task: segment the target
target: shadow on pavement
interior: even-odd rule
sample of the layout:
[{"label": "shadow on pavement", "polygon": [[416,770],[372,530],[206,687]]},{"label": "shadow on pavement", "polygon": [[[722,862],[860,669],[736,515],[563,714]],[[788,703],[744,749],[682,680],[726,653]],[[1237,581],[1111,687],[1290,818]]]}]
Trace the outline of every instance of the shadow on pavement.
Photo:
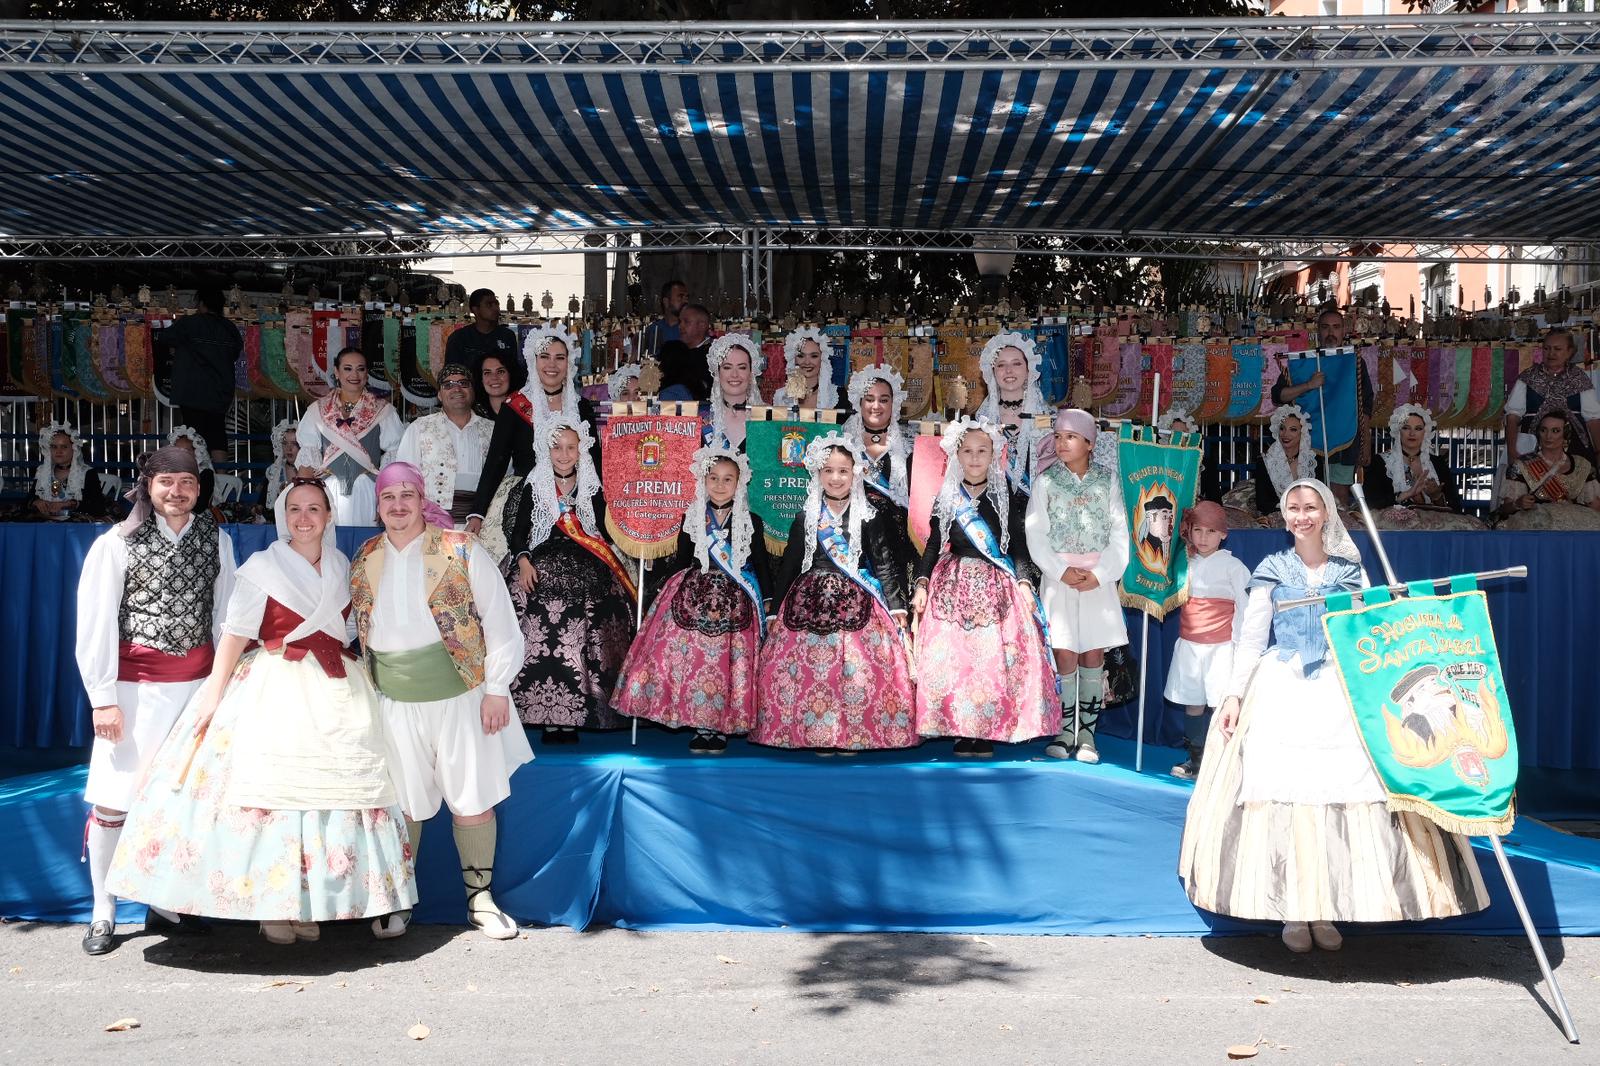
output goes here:
[{"label": "shadow on pavement", "polygon": [[888,1004],[909,993],[979,982],[999,984],[1013,983],[1031,970],[1000,957],[993,947],[976,937],[891,934],[845,935],[818,935],[817,951],[807,963],[793,974],[792,982],[815,1013],[837,1017],[862,1004]]},{"label": "shadow on pavement", "polygon": [[139,951],[151,965],[202,973],[316,977],[360,971],[382,964],[413,961],[437,951],[457,937],[470,934],[488,946],[492,943],[464,927],[415,924],[400,938],[378,941],[371,935],[368,921],[322,922],[321,940],[287,945],[273,945],[261,937],[256,924],[237,922],[215,923],[212,935],[168,938],[131,928],[125,936],[119,935],[118,952]]}]

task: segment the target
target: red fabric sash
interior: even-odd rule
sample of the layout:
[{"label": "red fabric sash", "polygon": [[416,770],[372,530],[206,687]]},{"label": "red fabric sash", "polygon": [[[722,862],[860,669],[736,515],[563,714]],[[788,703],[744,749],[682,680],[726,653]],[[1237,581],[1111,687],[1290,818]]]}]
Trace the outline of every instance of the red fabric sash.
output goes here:
[{"label": "red fabric sash", "polygon": [[1522,460],[1522,464],[1529,488],[1537,499],[1547,502],[1557,502],[1567,499],[1567,487],[1559,473],[1547,476],[1554,467],[1540,456],[1535,455]]},{"label": "red fabric sash", "polygon": [[557,526],[570,538],[587,550],[606,565],[618,579],[630,598],[636,598],[637,594],[635,584],[616,555],[604,541],[588,533],[572,512],[566,511],[557,519]]},{"label": "red fabric sash", "polygon": [[354,658],[337,639],[321,631],[286,644],[283,638],[301,624],[303,619],[296,613],[269,597],[260,628],[262,646],[270,653],[281,653],[287,661],[298,662],[311,655],[329,678],[346,678],[345,660]]},{"label": "red fabric sash", "polygon": [[1235,611],[1235,601],[1228,597],[1191,597],[1180,612],[1180,638],[1192,643],[1207,645],[1224,643],[1232,640],[1233,618]]},{"label": "red fabric sash", "polygon": [[125,641],[119,643],[119,657],[118,680],[122,682],[143,683],[165,683],[188,682],[205,678],[211,670],[214,654],[214,645],[206,644],[182,655],[169,654],[154,648]]},{"label": "red fabric sash", "polygon": [[505,402],[527,423],[531,426],[534,421],[531,400],[520,390],[511,395]]}]

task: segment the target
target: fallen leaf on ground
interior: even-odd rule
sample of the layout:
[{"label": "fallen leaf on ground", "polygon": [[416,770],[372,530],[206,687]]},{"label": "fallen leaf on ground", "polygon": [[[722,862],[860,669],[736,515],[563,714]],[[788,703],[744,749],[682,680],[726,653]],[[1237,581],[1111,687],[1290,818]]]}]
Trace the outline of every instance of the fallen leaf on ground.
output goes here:
[{"label": "fallen leaf on ground", "polygon": [[1258,1049],[1256,1045],[1237,1044],[1229,1046],[1226,1050],[1227,1058],[1235,1060],[1252,1058],[1258,1055]]},{"label": "fallen leaf on ground", "polygon": [[348,981],[340,980],[342,981],[337,982],[334,987],[341,989],[348,987]]},{"label": "fallen leaf on ground", "polygon": [[740,961],[727,956],[719,954],[716,957],[719,962],[729,965],[735,965],[740,964]]},{"label": "fallen leaf on ground", "polygon": [[466,992],[477,992],[477,988],[476,984],[472,983],[468,983],[466,986]]},{"label": "fallen leaf on ground", "polygon": [[1412,987],[1413,982],[1407,981],[1398,981],[1397,984],[1400,987]]},{"label": "fallen leaf on ground", "polygon": [[8,971],[9,974],[20,974],[24,969],[20,966],[11,966]]},{"label": "fallen leaf on ground", "polygon": [[301,992],[312,982],[308,980],[284,979],[277,979],[262,987],[265,989],[273,989],[287,987],[293,987],[296,992]]},{"label": "fallen leaf on ground", "polygon": [[105,1027],[105,1032],[121,1032],[130,1030],[140,1028],[141,1024],[139,1020],[135,1018],[128,1017],[117,1020]]},{"label": "fallen leaf on ground", "polygon": [[1013,1031],[1013,1025],[1001,1023],[998,1028],[1003,1031]]},{"label": "fallen leaf on ground", "polygon": [[992,946],[992,942],[979,936],[974,936],[970,939],[975,943],[990,945]]},{"label": "fallen leaf on ground", "polygon": [[1268,996],[1262,995],[1254,998],[1253,1003],[1261,1005],[1269,1005],[1274,1002],[1272,998]]},{"label": "fallen leaf on ground", "polygon": [[408,1029],[406,1033],[407,1037],[413,1040],[420,1041],[425,1039],[429,1036],[431,1031],[428,1026],[418,1023]]}]

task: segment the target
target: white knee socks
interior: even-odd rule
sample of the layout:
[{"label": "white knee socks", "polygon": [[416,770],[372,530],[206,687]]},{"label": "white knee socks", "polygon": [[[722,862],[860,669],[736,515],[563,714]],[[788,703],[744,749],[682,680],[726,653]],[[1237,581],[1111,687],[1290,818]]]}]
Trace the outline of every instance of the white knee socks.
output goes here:
[{"label": "white knee socks", "polygon": [[95,810],[90,812],[86,835],[87,855],[92,887],[92,921],[115,921],[116,898],[105,889],[109,869],[126,817],[125,813],[110,815]]}]

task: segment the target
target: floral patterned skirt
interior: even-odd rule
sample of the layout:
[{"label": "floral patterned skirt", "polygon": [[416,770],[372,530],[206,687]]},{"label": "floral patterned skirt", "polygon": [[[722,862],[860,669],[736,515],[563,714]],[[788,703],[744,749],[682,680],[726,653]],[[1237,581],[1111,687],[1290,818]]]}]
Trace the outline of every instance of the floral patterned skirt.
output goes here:
[{"label": "floral patterned skirt", "polygon": [[245,808],[226,803],[237,734],[253,715],[271,715],[280,696],[271,678],[288,670],[308,672],[298,683],[333,685],[311,658],[293,664],[277,660],[272,671],[251,671],[254,653],[240,662],[199,745],[193,736],[197,718],[193,700],[174,725],[134,799],[113,860],[108,886],[115,894],[176,912],[251,921],[292,920],[315,922],[379,916],[413,906],[417,898],[408,840],[399,808],[315,810]]},{"label": "floral patterned skirt", "polygon": [[511,699],[523,724],[535,726],[553,725],[603,729],[621,727],[625,721],[611,706],[612,694],[634,633],[634,603],[608,567],[581,545],[555,532],[533,559],[538,578],[531,593],[525,593],[516,579],[516,556],[509,556],[503,566],[525,641],[525,661],[511,685]]},{"label": "floral patterned skirt", "polygon": [[1058,733],[1061,715],[1054,667],[1030,608],[1013,578],[984,560],[946,555],[938,562],[929,583],[927,607],[919,623],[916,645],[918,672],[915,707],[917,732],[925,736],[953,736],[1016,743]]},{"label": "floral patterned skirt", "polygon": [[860,750],[914,747],[920,741],[913,724],[913,693],[908,655],[898,628],[882,605],[844,576],[835,572],[813,570],[802,575],[793,585],[758,657],[757,723],[749,738],[756,743],[789,748],[834,748]]},{"label": "floral patterned skirt", "polygon": [[612,704],[620,713],[653,721],[671,728],[690,727],[728,734],[748,733],[755,723],[756,670],[759,648],[759,623],[751,599],[725,574],[691,569],[670,577],[652,607],[624,663]]}]

